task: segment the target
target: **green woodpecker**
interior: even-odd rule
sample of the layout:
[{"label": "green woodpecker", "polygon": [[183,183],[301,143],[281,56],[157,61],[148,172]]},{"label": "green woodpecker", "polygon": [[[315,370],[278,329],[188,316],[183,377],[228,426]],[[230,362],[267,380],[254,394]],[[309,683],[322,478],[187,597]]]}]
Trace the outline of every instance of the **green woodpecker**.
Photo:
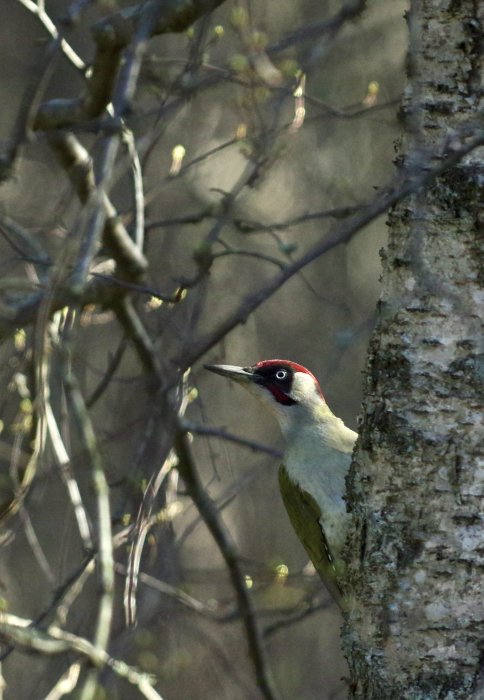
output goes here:
[{"label": "green woodpecker", "polygon": [[342,551],[346,537],[348,518],[344,498],[345,480],[357,434],[332,413],[325,400],[317,379],[305,367],[290,361],[275,359],[258,362],[255,366],[245,368],[227,365],[206,365],[207,369],[238,382],[258,398],[277,418],[286,443],[283,460],[279,473],[279,482],[283,501],[294,529],[326,587],[341,606],[342,595],[339,579],[343,570]]}]

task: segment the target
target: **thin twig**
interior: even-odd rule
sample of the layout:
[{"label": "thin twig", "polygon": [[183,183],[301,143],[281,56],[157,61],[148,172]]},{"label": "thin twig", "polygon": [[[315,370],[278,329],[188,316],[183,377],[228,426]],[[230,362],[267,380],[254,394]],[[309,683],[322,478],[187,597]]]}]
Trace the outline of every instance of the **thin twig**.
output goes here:
[{"label": "thin twig", "polygon": [[88,399],[86,399],[86,407],[90,409],[99,399],[108,387],[121,362],[128,344],[128,341],[126,335],[124,335],[116,350],[110,359],[109,364],[105,372],[103,372],[101,379]]},{"label": "thin twig", "polygon": [[[249,315],[280,288],[285,282],[296,274],[303,268],[330,250],[350,240],[363,228],[400,200],[425,186],[448,169],[456,165],[466,154],[484,143],[484,134],[474,126],[474,134],[458,149],[445,153],[445,144],[441,144],[434,150],[426,155],[426,162],[435,164],[407,179],[383,188],[370,203],[361,207],[361,211],[337,226],[324,239],[320,240],[303,255],[258,291],[245,297],[237,309],[215,329],[204,336],[189,349],[181,365],[183,370],[190,366],[238,324],[244,323]],[[0,313],[0,337],[10,334],[18,327],[30,324],[37,318],[39,307],[43,303],[44,295],[39,294],[36,298],[30,299],[17,309],[11,311],[8,316]],[[95,284],[95,279],[86,289],[82,300],[82,304],[108,302],[111,286],[101,279],[102,285]],[[53,291],[49,306],[51,312],[64,306],[70,300],[64,289],[60,288]],[[462,133],[466,132],[473,125],[464,124]],[[454,133],[452,138],[459,139],[459,133]]]},{"label": "thin twig", "polygon": [[275,458],[282,458],[282,451],[275,448],[244,437],[238,436],[228,431],[222,427],[215,427],[207,426],[184,420],[181,424],[181,428],[188,432],[201,435],[218,438],[227,441],[249,448],[253,451],[267,454]]},{"label": "thin twig", "polygon": [[95,556],[93,552],[85,557],[79,568],[69,578],[59,590],[56,595],[50,606],[34,622],[37,624],[47,617],[49,613],[55,610],[54,622],[61,626],[66,624],[70,610],[83,591],[88,580],[95,572],[96,568]]},{"label": "thin twig", "polygon": [[340,207],[316,212],[309,212],[296,217],[279,222],[272,222],[268,224],[263,224],[260,222],[249,221],[240,219],[233,220],[233,224],[242,232],[248,234],[267,231],[278,231],[303,224],[312,221],[328,218],[342,219],[356,214],[364,205],[360,205]]},{"label": "thin twig", "polygon": [[306,603],[302,610],[297,610],[282,619],[278,620],[271,624],[266,626],[263,633],[266,639],[270,637],[277,632],[281,630],[303,621],[307,618],[311,616],[316,612],[325,610],[331,608],[333,605],[333,599],[328,595],[325,599],[318,602],[315,602],[312,598],[308,601]]},{"label": "thin twig", "polygon": [[[167,7],[159,0],[152,0],[141,4],[134,14],[134,32],[124,54],[124,60],[121,64],[111,98],[113,114],[115,118],[122,119],[130,105],[134,95],[144,55],[148,47],[148,39],[162,27],[172,29],[171,25],[166,26],[173,8]],[[107,136],[101,142],[101,151],[95,169],[95,189],[91,193],[88,204],[89,216],[84,230],[76,263],[72,275],[72,289],[84,290],[88,273],[97,250],[99,241],[106,222],[107,213],[105,200],[107,196],[107,190],[112,174],[120,143],[119,135],[115,133]],[[111,37],[116,30],[114,24],[110,29]],[[98,37],[103,36],[103,30],[98,28]],[[174,21],[181,21],[178,15]],[[191,8],[193,12],[197,8]]]},{"label": "thin twig", "polygon": [[[282,221],[265,224],[261,222],[235,218],[230,220],[230,223],[239,229],[241,233],[248,234],[270,231],[284,230],[291,227],[296,226],[312,221],[327,218],[334,218],[336,219],[345,218],[354,214],[364,205],[355,205],[335,208],[316,212],[309,212],[296,217]],[[146,223],[146,230],[188,224],[196,224],[201,223],[204,219],[209,218],[214,216],[213,206],[200,212],[164,220],[157,220]]]},{"label": "thin twig", "polygon": [[255,251],[251,251],[240,248],[236,248],[228,245],[227,248],[223,251],[212,253],[212,259],[214,260],[225,257],[234,255],[237,256],[249,257],[266,262],[270,263],[282,270],[286,267],[286,262],[279,259],[273,256],[265,254]]},{"label": "thin twig", "polygon": [[218,546],[227,566],[237,598],[243,622],[246,630],[250,655],[254,665],[257,681],[262,693],[267,700],[276,700],[279,696],[277,692],[270,672],[260,628],[258,623],[256,610],[242,570],[236,545],[221,519],[217,509],[201,482],[193,460],[186,432],[180,430],[177,434],[175,442],[175,448],[179,461],[178,468],[188,491],[203,518],[206,525]]},{"label": "thin twig", "polygon": [[133,304],[132,300],[128,297],[124,297],[118,305],[116,305],[115,310],[118,320],[127,334],[139,356],[142,365],[149,376],[152,382],[150,389],[153,394],[161,387],[161,374],[159,362],[151,338]]},{"label": "thin twig", "polygon": [[44,273],[51,261],[49,256],[39,244],[36,238],[32,236],[16,222],[5,214],[0,217],[0,232],[14,250],[19,254],[22,259],[39,265],[39,275],[42,279]]},{"label": "thin twig", "polygon": [[145,229],[147,232],[153,229],[190,224],[197,224],[214,215],[213,208],[209,207],[197,213],[182,215],[168,219],[149,221],[146,222]]},{"label": "thin twig", "polygon": [[129,155],[133,180],[134,203],[135,217],[133,239],[141,252],[144,247],[144,233],[145,229],[144,210],[145,206],[144,199],[144,189],[142,168],[133,132],[125,127],[123,134],[123,139],[126,144]]},{"label": "thin twig", "polygon": [[[80,565],[58,588],[54,593],[53,598],[45,609],[33,619],[31,624],[34,626],[43,625],[52,612],[58,608],[58,620],[65,619],[68,610],[74,599],[79,593],[88,577],[93,573],[95,567],[93,559],[95,555],[92,553],[85,558]],[[9,646],[1,651],[0,656],[0,662],[3,662],[14,650],[14,646]]]},{"label": "thin twig", "polygon": [[287,34],[271,45],[267,46],[267,53],[270,55],[283,51],[290,47],[303,42],[313,41],[323,35],[328,34],[334,37],[337,32],[344,26],[347,21],[361,14],[366,4],[366,0],[343,2],[340,11],[328,19],[320,20],[287,33]]},{"label": "thin twig", "polygon": [[151,677],[120,660],[113,658],[105,650],[83,638],[66,631],[55,625],[49,626],[48,631],[42,631],[32,626],[32,620],[5,613],[0,613],[0,633],[12,643],[33,651],[48,655],[55,655],[70,652],[77,652],[86,658],[98,669],[108,667],[117,675],[137,687],[142,696],[150,700],[163,700],[153,687]]},{"label": "thin twig", "polygon": [[[147,0],[125,8],[97,22],[92,29],[93,38],[96,44],[96,53],[92,62],[92,72],[86,87],[86,94],[70,100],[52,100],[44,103],[37,114],[36,128],[48,131],[64,127],[71,127],[93,117],[97,117],[105,111],[110,101],[114,106],[116,117],[123,117],[135,90],[142,58],[150,37],[168,32],[182,32],[205,14],[212,11],[226,0],[185,0],[181,2],[165,2],[161,0]],[[120,89],[113,88],[114,80]]]},{"label": "thin twig", "polygon": [[33,341],[34,357],[34,369],[36,396],[36,400],[34,404],[36,411],[36,417],[31,455],[23,472],[21,480],[16,485],[14,496],[2,514],[2,520],[9,518],[18,512],[36,475],[41,458],[44,452],[47,436],[47,426],[45,416],[45,406],[49,403],[50,397],[49,381],[50,353],[46,352],[48,327],[51,313],[51,304],[59,278],[62,273],[64,258],[55,269],[52,281],[52,287],[47,289],[40,299],[35,317],[36,323]]},{"label": "thin twig", "polygon": [[[234,311],[213,330],[207,333],[189,348],[181,364],[181,370],[191,366],[239,324],[244,323],[253,311],[270,298],[281,286],[305,267],[335,247],[348,242],[367,225],[399,201],[427,185],[444,172],[456,164],[467,154],[484,143],[484,131],[476,127],[475,123],[463,125],[462,136],[466,136],[471,128],[471,135],[459,147],[449,152],[447,143],[443,143],[433,152],[426,155],[425,160],[427,167],[413,174],[405,173],[406,179],[400,179],[390,187],[385,189],[370,203],[353,216],[332,229],[326,237],[318,241],[298,259],[288,266],[257,291],[245,297]],[[457,134],[453,134],[453,138],[457,139]]]},{"label": "thin twig", "polygon": [[[22,500],[19,503],[19,515],[24,527],[25,536],[31,548],[39,566],[45,577],[50,584],[53,584],[55,577],[47,558],[41,546],[31,521],[29,513]],[[20,489],[19,470],[19,461],[22,454],[22,443],[25,439],[25,434],[20,431],[14,438],[11,454],[10,474],[16,491]]]},{"label": "thin twig", "polygon": [[50,401],[45,408],[47,428],[55,459],[59,467],[59,471],[67,489],[77,523],[79,533],[84,547],[86,551],[92,550],[93,545],[88,516],[83,504],[78,483],[72,472],[71,465],[71,461],[66,448],[59,428],[52,409]]},{"label": "thin twig", "polygon": [[[162,486],[174,467],[175,455],[173,450],[168,449],[166,457],[160,469],[152,475],[144,492],[142,501],[138,511],[136,523],[131,533],[132,541],[128,559],[128,574],[125,585],[124,596],[124,607],[127,624],[132,625],[136,624],[136,598],[140,563],[145,541],[150,529],[156,520],[152,516],[156,500]],[[188,394],[186,390],[185,381],[182,381],[176,399],[176,408],[168,402],[166,395],[160,394],[158,403],[163,404],[164,422],[164,428],[167,435],[171,436],[175,430],[177,415],[182,418],[188,404]],[[155,362],[154,358],[150,362]]]},{"label": "thin twig", "polygon": [[28,510],[22,502],[19,511],[19,516],[22,522],[26,539],[43,574],[50,585],[54,584],[55,578],[54,573],[35,531]]},{"label": "thin twig", "polygon": [[90,272],[90,275],[105,280],[111,284],[127,290],[152,297],[161,301],[173,304],[180,302],[182,297],[179,290],[172,295],[165,294],[153,288],[117,278],[113,276],[97,272]]},{"label": "thin twig", "polygon": [[[240,610],[235,606],[228,605],[225,601],[223,606],[212,600],[207,603],[202,602],[180,589],[144,572],[139,572],[139,579],[140,583],[176,601],[190,611],[205,618],[221,624],[226,624],[240,618]],[[322,601],[319,590],[316,595],[307,598],[302,602],[297,603],[291,611],[285,606],[279,608],[271,606],[266,610],[262,609],[258,610],[259,617],[283,615],[283,617],[266,626],[263,632],[264,637],[269,637],[280,630],[298,623],[315,613],[333,607],[332,599],[327,595]],[[117,574],[124,577],[128,575],[128,569],[120,563],[116,563],[115,570]]]},{"label": "thin twig", "polygon": [[[190,610],[204,617],[217,621],[225,621],[226,614],[221,615],[213,605],[206,604],[196,599],[182,590],[143,572],[138,572],[139,581],[148,587],[161,593],[175,600]],[[116,573],[126,578],[126,581],[129,576],[129,569],[121,564],[116,562],[115,569]]]},{"label": "thin twig", "polygon": [[43,8],[32,0],[16,0],[19,2],[31,12],[38,17],[43,26],[54,40],[60,40],[60,46],[63,52],[66,57],[76,69],[84,74],[86,67],[84,62],[65,39],[60,37],[57,27]]},{"label": "thin twig", "polygon": [[[259,465],[248,472],[229,485],[220,496],[214,504],[220,514],[232,503],[238,495],[241,489],[246,486],[260,475],[261,471]],[[192,534],[199,524],[204,522],[200,514],[192,520],[178,536],[177,541],[178,546],[182,547],[187,538]]]},{"label": "thin twig", "polygon": [[[396,106],[400,100],[396,99],[382,104],[378,104],[371,107],[335,108],[307,95],[306,100],[324,108],[324,112],[308,116],[304,119],[306,124],[331,116],[342,119],[352,119]],[[206,151],[192,159],[185,161],[177,174],[177,178],[184,176],[192,167],[203,162],[210,157],[227,149],[234,145],[239,145],[244,142],[236,136]],[[198,223],[204,219],[215,215],[215,208],[211,206],[197,214],[176,217],[171,220],[156,221],[147,223],[146,230],[153,228],[186,223]],[[149,190],[145,197],[145,205],[151,203],[170,182],[174,179],[173,175],[168,174]],[[163,110],[163,117],[167,117],[169,113],[181,107],[186,101],[187,96],[173,101]],[[286,121],[270,131],[273,138],[290,130],[292,121]],[[200,85],[199,89],[213,87],[213,81],[208,81],[206,85]],[[288,97],[292,97],[292,92],[278,87],[277,91],[283,91]],[[145,146],[141,150],[145,152],[149,150],[149,146]],[[152,135],[151,139],[155,141],[156,137]],[[150,116],[150,111],[143,116]],[[246,83],[242,83],[246,87],[250,87]]]},{"label": "thin twig", "polygon": [[[49,142],[59,161],[66,171],[79,199],[85,206],[85,217],[99,217],[99,233],[103,238],[103,243],[116,262],[120,270],[130,279],[136,279],[144,273],[147,268],[147,262],[141,249],[131,237],[119,217],[100,180],[96,181],[93,162],[88,152],[74,134],[64,131],[49,134]],[[97,238],[88,238],[81,241],[80,248],[77,254],[77,260],[82,262],[81,267],[90,266],[97,249]],[[76,281],[71,280],[70,285],[76,292]],[[106,170],[103,177],[108,177],[108,170]],[[108,164],[103,161],[106,169]]]},{"label": "thin twig", "polygon": [[[98,614],[94,636],[94,647],[101,653],[105,653],[108,647],[113,610],[114,578],[114,566],[111,515],[109,496],[109,489],[97,445],[96,436],[87,409],[75,378],[71,370],[65,367],[65,377],[66,395],[73,414],[76,419],[80,436],[88,458],[92,474],[92,481],[97,503],[98,531],[98,561],[101,583],[101,589]],[[89,700],[94,697],[97,682],[98,670],[93,668],[89,673],[81,695],[81,700]]]},{"label": "thin twig", "polygon": [[44,700],[61,700],[61,698],[74,691],[77,685],[82,667],[80,662],[77,661],[72,663],[66,671],[62,673],[58,680],[45,697]]},{"label": "thin twig", "polygon": [[200,285],[190,310],[190,318],[187,324],[188,330],[183,337],[183,346],[180,353],[183,357],[187,348],[192,347],[193,341],[205,304],[208,288],[207,281],[214,259],[212,248],[219,238],[225,226],[229,224],[229,214],[236,200],[244,189],[252,182],[261,164],[257,161],[249,161],[238,179],[229,192],[224,193],[219,212],[214,223],[205,237],[194,253],[194,258],[199,270],[191,278],[182,280],[180,284],[185,289]]},{"label": "thin twig", "polygon": [[133,541],[129,552],[124,594],[124,606],[127,625],[131,626],[135,625],[137,617],[137,592],[139,576],[139,569],[145,542],[153,523],[152,514],[156,498],[166,478],[174,465],[174,456],[171,451],[158,473],[152,475],[144,492],[142,501],[138,512],[135,526],[132,531]]}]

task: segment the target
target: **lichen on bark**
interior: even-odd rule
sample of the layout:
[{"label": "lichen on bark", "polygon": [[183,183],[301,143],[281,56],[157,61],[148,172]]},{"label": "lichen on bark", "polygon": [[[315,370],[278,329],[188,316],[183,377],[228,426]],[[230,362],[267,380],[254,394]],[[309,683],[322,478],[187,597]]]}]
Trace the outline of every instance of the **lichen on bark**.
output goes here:
[{"label": "lichen on bark", "polygon": [[[474,150],[427,188],[396,206],[389,216],[389,243],[384,255],[379,321],[370,346],[360,439],[348,484],[348,497],[354,516],[348,548],[350,609],[343,636],[351,674],[351,697],[367,700],[397,698],[454,700],[484,697],[483,679],[480,674],[484,621],[482,586],[484,571],[484,530],[482,500],[484,493],[484,431],[482,424],[484,365],[482,315],[482,185],[484,174],[481,149]],[[414,0],[409,10],[409,62],[408,84],[402,112],[405,131],[400,148],[399,167],[410,171],[426,167],[425,155],[438,143],[449,143],[464,125],[477,119],[483,91],[477,76],[482,76],[483,60],[478,44],[484,9],[474,1]]]}]

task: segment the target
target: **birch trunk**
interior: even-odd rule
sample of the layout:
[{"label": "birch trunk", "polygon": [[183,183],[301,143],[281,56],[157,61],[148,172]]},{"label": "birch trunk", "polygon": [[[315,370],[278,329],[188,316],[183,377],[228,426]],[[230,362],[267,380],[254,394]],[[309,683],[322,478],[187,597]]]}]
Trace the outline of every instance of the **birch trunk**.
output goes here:
[{"label": "birch trunk", "polygon": [[[464,700],[484,698],[481,666],[484,611],[484,544],[483,505],[484,483],[482,390],[484,374],[482,338],[483,274],[482,208],[483,148],[474,150],[425,190],[404,201],[390,214],[390,242],[385,253],[379,323],[371,342],[359,446],[347,489],[355,518],[350,540],[348,585],[354,598],[344,632],[344,643],[351,671],[351,697],[361,699]],[[464,122],[477,118],[482,92],[482,30],[484,10],[478,1],[414,0],[408,18],[410,40],[408,85],[403,110],[405,132],[400,167],[419,168],[427,166],[425,151],[448,139],[452,149],[452,133],[461,133]]]}]

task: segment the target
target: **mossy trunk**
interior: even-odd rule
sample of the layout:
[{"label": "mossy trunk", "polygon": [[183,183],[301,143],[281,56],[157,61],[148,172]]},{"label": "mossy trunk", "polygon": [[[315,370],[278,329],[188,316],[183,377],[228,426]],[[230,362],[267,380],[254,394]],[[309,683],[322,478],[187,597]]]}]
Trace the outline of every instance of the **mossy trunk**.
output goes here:
[{"label": "mossy trunk", "polygon": [[[482,395],[484,374],[482,281],[483,277],[482,202],[483,148],[474,150],[427,189],[403,201],[389,216],[390,238],[384,257],[380,319],[370,345],[361,435],[348,486],[354,518],[349,546],[349,588],[354,597],[343,637],[350,668],[350,697],[367,700],[379,699],[446,700],[484,698],[484,683],[480,673],[484,624],[484,437]],[[427,153],[448,138],[448,149],[454,148],[454,133],[460,137],[464,123],[477,117],[482,94],[482,31],[484,8],[477,0],[413,0],[408,17],[409,37],[408,83],[402,112],[405,130],[398,167],[412,170],[429,166]]]}]

